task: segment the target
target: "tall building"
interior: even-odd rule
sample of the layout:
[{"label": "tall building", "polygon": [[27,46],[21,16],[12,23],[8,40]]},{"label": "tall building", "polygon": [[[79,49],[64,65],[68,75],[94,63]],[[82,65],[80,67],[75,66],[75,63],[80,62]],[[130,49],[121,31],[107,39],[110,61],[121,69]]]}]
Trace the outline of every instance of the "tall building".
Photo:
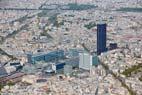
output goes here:
[{"label": "tall building", "polygon": [[88,53],[80,53],[79,56],[79,68],[86,70],[90,70],[92,66],[92,56]]},{"label": "tall building", "polygon": [[97,55],[100,55],[101,53],[106,51],[106,25],[107,27],[106,23],[99,23],[101,24],[97,24]]},{"label": "tall building", "polygon": [[92,55],[88,53],[82,52],[84,53],[80,53],[79,56],[79,68],[86,70],[91,70],[92,66],[96,66],[99,65],[98,58],[96,55]]}]

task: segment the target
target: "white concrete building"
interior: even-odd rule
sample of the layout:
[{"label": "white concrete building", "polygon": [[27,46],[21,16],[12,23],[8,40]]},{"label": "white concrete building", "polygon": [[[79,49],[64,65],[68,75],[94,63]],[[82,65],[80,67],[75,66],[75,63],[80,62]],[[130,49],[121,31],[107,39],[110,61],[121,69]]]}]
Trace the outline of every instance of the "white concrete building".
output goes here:
[{"label": "white concrete building", "polygon": [[79,56],[79,68],[86,70],[90,70],[92,66],[92,55],[91,55],[88,53],[80,53]]}]

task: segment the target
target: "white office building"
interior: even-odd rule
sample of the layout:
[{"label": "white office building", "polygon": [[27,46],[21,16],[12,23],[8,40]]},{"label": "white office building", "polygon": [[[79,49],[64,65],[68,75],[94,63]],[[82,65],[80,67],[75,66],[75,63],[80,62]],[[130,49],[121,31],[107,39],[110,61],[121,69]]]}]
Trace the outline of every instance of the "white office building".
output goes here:
[{"label": "white office building", "polygon": [[92,64],[93,60],[92,62],[92,55],[91,55],[88,53],[80,53],[79,56],[79,68],[86,70],[91,70]]}]

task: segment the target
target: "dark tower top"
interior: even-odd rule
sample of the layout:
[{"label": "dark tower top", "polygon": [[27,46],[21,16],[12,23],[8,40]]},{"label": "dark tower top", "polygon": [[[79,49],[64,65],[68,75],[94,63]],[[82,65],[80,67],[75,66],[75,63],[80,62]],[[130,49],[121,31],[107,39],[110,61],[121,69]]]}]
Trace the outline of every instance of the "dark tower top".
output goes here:
[{"label": "dark tower top", "polygon": [[100,55],[101,53],[106,51],[106,26],[108,26],[104,23],[100,23],[102,24],[97,24],[97,54]]}]

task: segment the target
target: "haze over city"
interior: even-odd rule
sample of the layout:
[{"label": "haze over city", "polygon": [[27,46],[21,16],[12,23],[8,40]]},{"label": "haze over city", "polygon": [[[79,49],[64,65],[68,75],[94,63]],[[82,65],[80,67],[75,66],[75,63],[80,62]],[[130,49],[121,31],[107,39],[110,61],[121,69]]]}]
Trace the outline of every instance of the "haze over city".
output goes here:
[{"label": "haze over city", "polygon": [[142,24],[142,0],[0,0],[0,95],[142,95]]}]

